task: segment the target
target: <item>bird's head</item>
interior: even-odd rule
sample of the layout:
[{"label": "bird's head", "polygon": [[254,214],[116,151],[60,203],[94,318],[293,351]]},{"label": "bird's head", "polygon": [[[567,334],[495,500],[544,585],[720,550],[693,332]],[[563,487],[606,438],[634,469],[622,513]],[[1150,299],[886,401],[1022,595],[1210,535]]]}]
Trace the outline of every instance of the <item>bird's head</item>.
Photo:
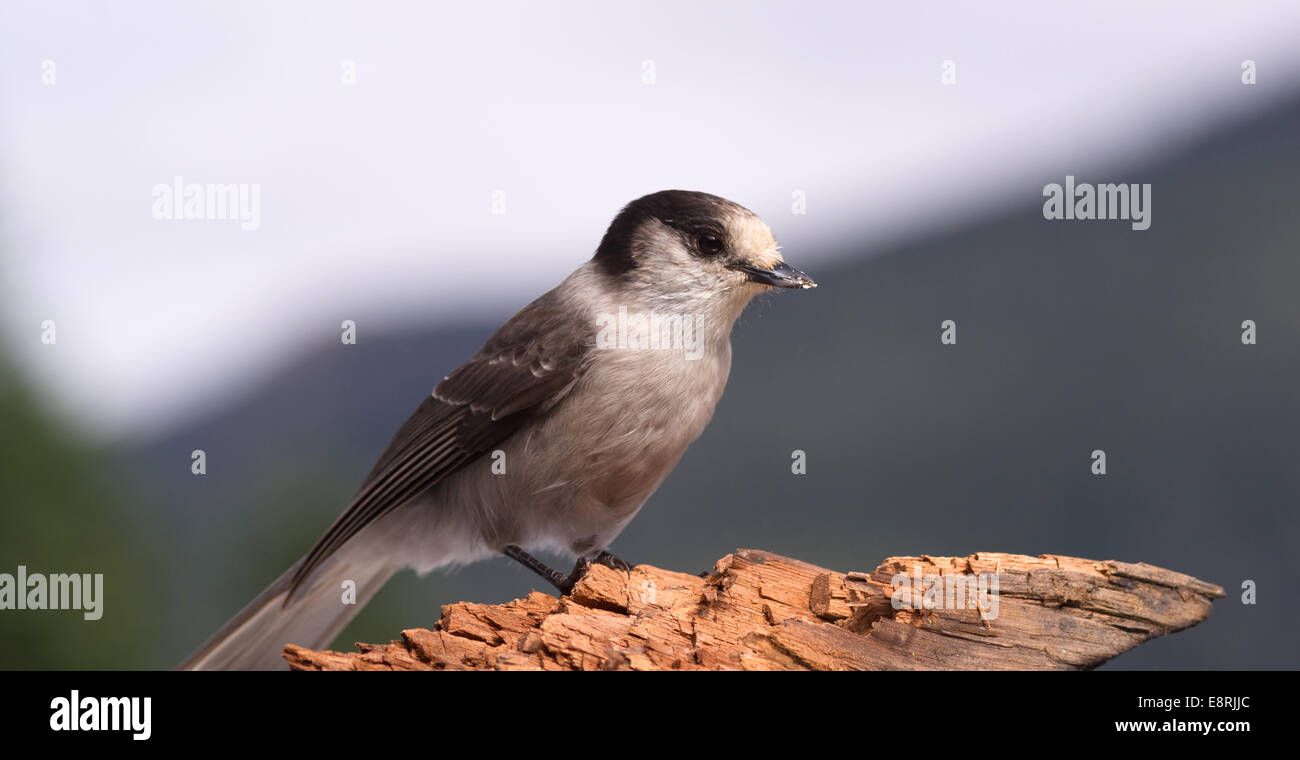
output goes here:
[{"label": "bird's head", "polygon": [[785,263],[770,229],[755,213],[727,199],[701,192],[668,189],[639,198],[626,206],[611,223],[592,261],[606,274],[638,289],[660,295],[663,300],[678,298],[714,298],[743,304],[759,292],[775,288],[812,288],[817,286],[806,274]]}]

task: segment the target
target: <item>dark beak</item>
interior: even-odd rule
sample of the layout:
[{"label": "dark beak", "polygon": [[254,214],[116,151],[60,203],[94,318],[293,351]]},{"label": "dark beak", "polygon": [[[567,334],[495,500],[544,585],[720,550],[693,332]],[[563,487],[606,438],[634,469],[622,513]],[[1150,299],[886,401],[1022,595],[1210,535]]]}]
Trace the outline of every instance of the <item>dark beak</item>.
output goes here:
[{"label": "dark beak", "polygon": [[743,264],[734,265],[735,269],[745,272],[751,281],[775,287],[808,289],[817,287],[816,283],[803,272],[783,262],[770,269],[764,269]]}]

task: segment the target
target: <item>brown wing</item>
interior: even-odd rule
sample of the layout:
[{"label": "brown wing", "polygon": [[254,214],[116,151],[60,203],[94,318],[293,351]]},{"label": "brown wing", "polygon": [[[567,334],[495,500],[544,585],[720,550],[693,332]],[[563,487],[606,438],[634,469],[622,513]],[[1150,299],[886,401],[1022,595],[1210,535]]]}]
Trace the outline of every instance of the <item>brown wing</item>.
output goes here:
[{"label": "brown wing", "polygon": [[583,371],[590,340],[582,328],[587,322],[582,316],[566,312],[553,290],[526,307],[508,321],[471,360],[446,377],[401,427],[364,482],[354,500],[307,555],[295,575],[286,604],[299,586],[325,559],[368,524],[439,483],[449,475],[498,446],[527,421],[547,412],[566,395]]}]

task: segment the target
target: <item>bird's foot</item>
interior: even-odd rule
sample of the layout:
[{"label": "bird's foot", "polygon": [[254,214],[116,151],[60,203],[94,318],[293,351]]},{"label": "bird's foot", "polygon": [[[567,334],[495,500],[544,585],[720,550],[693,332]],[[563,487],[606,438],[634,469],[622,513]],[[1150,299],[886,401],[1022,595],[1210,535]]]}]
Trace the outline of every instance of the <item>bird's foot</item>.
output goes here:
[{"label": "bird's foot", "polygon": [[602,565],[625,572],[630,576],[630,565],[610,552],[602,550],[592,561],[584,557],[579,557],[572,571],[566,575],[548,566],[519,547],[511,545],[504,548],[503,553],[532,570],[556,587],[564,595],[570,594],[576,583],[584,577],[593,563]]},{"label": "bird's foot", "polygon": [[[579,557],[572,571],[566,576],[561,576],[552,582],[564,597],[570,594],[575,584],[586,575],[590,566],[590,561],[583,557]],[[558,571],[555,575],[559,576]]]},{"label": "bird's foot", "polygon": [[603,565],[612,569],[619,570],[630,576],[631,566],[625,561],[608,551],[603,550],[591,561],[595,563]]},{"label": "bird's foot", "polygon": [[589,571],[592,564],[598,564],[623,572],[630,577],[631,566],[626,562],[610,552],[603,550],[593,558],[579,557],[571,573],[554,583],[564,596],[571,593],[572,589]]},{"label": "bird's foot", "polygon": [[632,575],[632,566],[608,552],[603,550],[590,560],[579,556],[571,572],[567,576],[516,546],[507,546],[501,553],[544,578],[559,590],[560,595],[567,596],[591,568],[593,564],[602,565]]}]

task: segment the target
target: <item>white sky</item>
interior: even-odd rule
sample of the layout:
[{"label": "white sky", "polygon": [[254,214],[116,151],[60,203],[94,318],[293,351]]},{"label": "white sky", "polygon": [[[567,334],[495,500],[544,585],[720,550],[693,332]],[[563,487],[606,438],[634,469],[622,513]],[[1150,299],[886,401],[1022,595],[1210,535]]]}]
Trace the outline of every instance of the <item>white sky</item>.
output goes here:
[{"label": "white sky", "polygon": [[[870,230],[864,251],[913,231],[949,226],[998,204],[1041,204],[1041,187],[1079,166],[1116,165],[1175,146],[1215,124],[1261,110],[1300,82],[1300,2],[1094,2],[1073,11],[1042,3],[703,3],[414,3],[6,2],[0,16],[0,337],[57,410],[96,436],[146,434],[222,401],[309,350],[336,341],[342,319],[355,319],[364,335],[414,321],[501,315],[544,291],[590,255],[610,218],[628,199],[667,187],[701,189],[729,197],[766,216],[790,259],[815,275],[829,239]],[[192,182],[261,184],[261,229],[246,233],[233,221],[153,220],[151,188],[178,175]],[[1257,61],[1259,86],[1240,84],[1241,60]],[[807,192],[808,215],[790,214],[791,192]],[[339,83],[343,59],[357,62],[356,85]],[[939,83],[944,59],[957,62],[957,85]],[[40,324],[56,321],[58,344],[41,345]],[[507,214],[491,214],[492,191],[506,192]],[[57,85],[41,84],[45,60],[54,61]],[[642,84],[644,60],[654,61],[656,83]]]}]

